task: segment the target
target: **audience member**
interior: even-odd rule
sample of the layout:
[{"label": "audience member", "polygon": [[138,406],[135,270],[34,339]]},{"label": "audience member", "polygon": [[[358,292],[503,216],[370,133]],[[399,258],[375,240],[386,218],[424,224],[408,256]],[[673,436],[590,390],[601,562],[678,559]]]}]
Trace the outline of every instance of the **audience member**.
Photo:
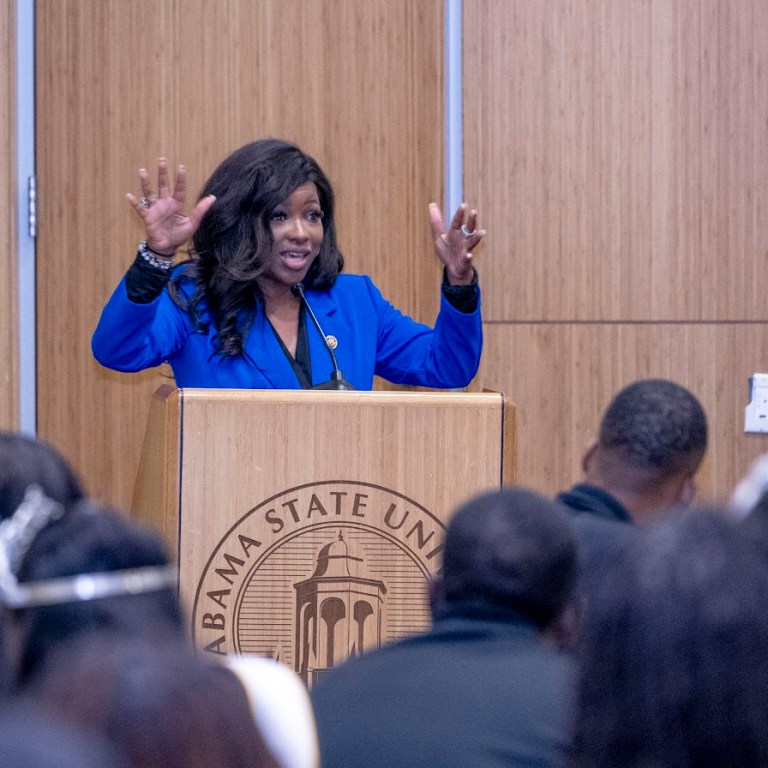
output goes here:
[{"label": "audience member", "polygon": [[[106,304],[92,339],[92,349],[99,363],[115,370],[135,372],[167,362],[171,366],[177,386],[252,389],[372,389],[375,375],[399,384],[447,388],[468,386],[477,371],[482,347],[481,299],[472,252],[484,238],[476,212],[462,203],[446,224],[435,202],[428,208],[435,253],[444,270],[440,309],[433,328],[413,321],[385,300],[369,277],[341,274],[344,260],[337,244],[334,194],[330,181],[314,159],[292,144],[274,138],[250,142],[234,151],[213,171],[191,212],[186,205],[186,167],[178,166],[172,189],[167,160],[158,160],[157,186],[153,188],[146,168],[139,171],[142,196],[126,195],[146,232],[134,261]],[[192,239],[190,258],[175,266],[175,256]],[[327,333],[337,341],[329,368]],[[323,333],[313,326],[312,311],[320,315]]]},{"label": "audience member", "polygon": [[[72,721],[86,723],[93,721],[92,710],[105,707],[105,697],[125,691],[134,679],[153,675],[158,687],[131,712],[117,712],[117,702],[109,701],[115,721],[98,720],[99,726],[111,739],[134,716],[134,732],[125,732],[133,765],[237,766],[247,765],[288,768],[318,768],[317,739],[308,694],[294,672],[265,659],[234,659],[214,672],[200,672],[199,686],[190,693],[189,707],[205,707],[203,680],[212,674],[227,677],[227,687],[237,686],[238,694],[226,693],[235,712],[226,712],[232,727],[241,731],[238,737],[221,728],[213,716],[201,714],[197,721],[181,713],[195,733],[182,731],[178,723],[169,722],[167,732],[158,727],[139,750],[138,736],[146,733],[141,706],[169,705],[186,672],[193,672],[191,660],[168,663],[178,673],[172,682],[153,672],[159,661],[146,650],[161,647],[182,658],[193,653],[182,631],[182,619],[176,592],[176,569],[168,564],[167,554],[159,538],[118,513],[85,499],[64,508],[33,484],[12,516],[0,524],[0,603],[5,609],[12,672],[18,694],[33,693],[53,711],[63,706]],[[176,762],[169,762],[159,743],[190,740],[196,737],[194,762],[181,751]],[[116,677],[124,659],[113,670],[114,656],[125,656],[130,646],[143,649],[125,669],[126,679]],[[278,763],[261,741],[258,724],[265,722],[282,761]],[[250,721],[244,730],[239,714],[243,702]],[[272,701],[265,695],[265,686],[271,688]],[[222,734],[215,740],[208,731]]]},{"label": "audience member", "polygon": [[697,472],[707,447],[707,425],[704,410],[694,395],[676,383],[660,379],[647,379],[632,383],[617,394],[602,417],[597,441],[588,449],[583,459],[584,480],[556,498],[571,511],[579,545],[582,577],[591,578],[630,542],[635,532],[630,524],[643,525],[661,517],[669,508],[689,505],[695,497]]},{"label": "audience member", "polygon": [[656,523],[629,545],[610,578],[603,581],[590,597],[580,644],[580,677],[573,768],[707,768],[756,768],[768,765],[768,620],[764,605],[768,587],[768,570],[763,553],[751,544],[740,527],[721,513],[698,512]]},{"label": "audience member", "polygon": [[49,498],[62,504],[68,504],[83,497],[83,491],[76,475],[65,459],[49,444],[17,433],[0,431],[0,519],[9,518],[21,503],[28,487],[33,484],[39,486]]},{"label": "audience member", "polygon": [[353,659],[328,673],[312,690],[323,765],[378,768],[410,765],[473,768],[488,766],[551,766],[561,764],[566,752],[570,725],[572,682],[571,660],[549,647],[543,635],[567,601],[576,567],[575,544],[567,516],[555,503],[527,490],[509,488],[480,495],[461,506],[447,527],[441,579],[436,582],[432,629]]},{"label": "audience member", "polygon": [[28,690],[28,694],[44,710],[109,742],[127,756],[130,768],[166,768],[171,765],[189,768],[279,768],[268,751],[258,730],[244,689],[237,677],[225,666],[200,657],[179,638],[169,638],[163,642],[95,633],[50,655],[44,669]]},{"label": "audience member", "polygon": [[[34,487],[59,504],[67,505],[83,497],[83,492],[79,481],[69,464],[52,446],[42,441],[14,432],[0,431],[0,521],[10,518],[22,503],[29,488]],[[0,692],[7,692],[12,686],[12,673],[5,649],[7,645],[4,636],[5,628],[0,620]]]},{"label": "audience member", "polygon": [[64,515],[62,507],[32,488],[12,518],[0,523],[0,602],[6,609],[4,619],[8,652],[15,670],[16,685],[21,688],[32,678],[52,649],[94,631],[110,631],[121,636],[182,636],[182,620],[176,590],[176,569],[169,565],[166,549],[155,534],[136,525],[122,515],[86,500],[69,507]]}]

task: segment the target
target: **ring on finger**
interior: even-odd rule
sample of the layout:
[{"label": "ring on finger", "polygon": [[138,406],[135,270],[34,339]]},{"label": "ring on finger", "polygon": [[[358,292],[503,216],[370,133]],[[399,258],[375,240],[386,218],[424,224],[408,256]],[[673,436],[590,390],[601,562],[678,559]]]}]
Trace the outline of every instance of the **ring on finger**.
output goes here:
[{"label": "ring on finger", "polygon": [[150,203],[147,197],[145,196],[144,196],[140,198],[139,203],[142,207],[146,208],[150,208]]},{"label": "ring on finger", "polygon": [[461,232],[464,237],[464,238],[468,238],[474,235],[476,231],[472,230],[472,231],[467,230],[466,226],[463,223],[461,227]]}]

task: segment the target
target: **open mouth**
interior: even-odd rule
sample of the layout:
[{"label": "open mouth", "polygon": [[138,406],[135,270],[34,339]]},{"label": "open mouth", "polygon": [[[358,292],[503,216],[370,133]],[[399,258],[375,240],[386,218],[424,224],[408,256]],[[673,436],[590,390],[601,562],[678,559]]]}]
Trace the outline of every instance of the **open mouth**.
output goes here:
[{"label": "open mouth", "polygon": [[293,270],[299,270],[306,266],[311,256],[311,251],[283,251],[280,255],[282,261],[287,268]]}]

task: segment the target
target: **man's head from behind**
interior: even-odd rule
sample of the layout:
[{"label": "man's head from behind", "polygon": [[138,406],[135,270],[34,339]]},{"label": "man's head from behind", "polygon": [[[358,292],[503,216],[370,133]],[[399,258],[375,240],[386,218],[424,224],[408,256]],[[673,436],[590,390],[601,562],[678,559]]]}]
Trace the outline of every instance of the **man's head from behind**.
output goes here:
[{"label": "man's head from behind", "polygon": [[603,415],[597,442],[585,455],[584,466],[587,481],[602,487],[620,497],[658,499],[660,505],[691,503],[695,492],[695,475],[707,448],[707,423],[703,407],[692,393],[676,383],[660,379],[646,379],[629,385],[617,394]]},{"label": "man's head from behind", "polygon": [[570,594],[576,566],[576,550],[570,523],[565,512],[554,502],[534,492],[518,488],[507,488],[474,497],[461,506],[450,521],[446,534],[440,595],[439,611],[468,611],[499,615],[522,614],[541,628],[545,628],[559,615]]}]

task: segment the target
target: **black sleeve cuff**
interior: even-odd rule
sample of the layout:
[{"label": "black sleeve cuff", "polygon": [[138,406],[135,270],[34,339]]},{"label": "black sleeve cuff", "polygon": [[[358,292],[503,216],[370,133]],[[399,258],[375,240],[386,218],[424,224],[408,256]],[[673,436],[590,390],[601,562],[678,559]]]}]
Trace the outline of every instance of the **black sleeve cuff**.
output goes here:
[{"label": "black sleeve cuff", "polygon": [[446,269],[444,268],[443,273],[442,292],[448,302],[454,309],[465,314],[471,314],[477,310],[479,298],[478,279],[477,271],[473,268],[473,281],[468,285],[452,285],[448,282]]},{"label": "black sleeve cuff", "polygon": [[150,303],[161,294],[171,277],[172,270],[155,267],[137,254],[135,261],[128,270],[125,277],[127,295],[129,300],[135,303]]}]

